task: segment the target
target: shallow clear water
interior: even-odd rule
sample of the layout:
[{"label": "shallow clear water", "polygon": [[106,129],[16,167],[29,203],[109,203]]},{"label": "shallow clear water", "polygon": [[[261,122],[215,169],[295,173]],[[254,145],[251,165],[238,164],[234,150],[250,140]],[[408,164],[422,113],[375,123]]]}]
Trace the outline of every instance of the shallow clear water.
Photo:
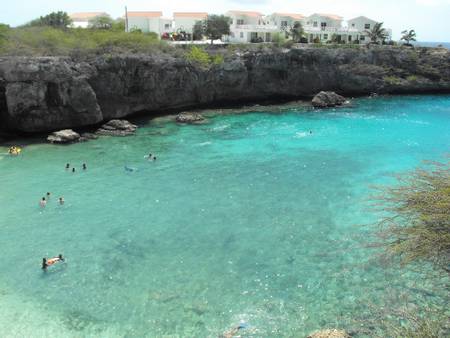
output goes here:
[{"label": "shallow clear water", "polygon": [[[370,183],[389,182],[388,175],[413,168],[425,159],[443,159],[450,146],[450,96],[412,96],[354,100],[354,107],[315,112],[299,106],[280,113],[255,113],[214,116],[204,125],[182,126],[159,119],[143,124],[135,137],[121,138],[104,137],[98,140],[69,146],[33,145],[25,147],[22,156],[15,158],[0,155],[0,272],[0,336],[52,336],[153,337],[157,336],[214,337],[244,320],[249,326],[240,332],[244,337],[278,337],[301,336],[319,328],[336,327],[353,328],[356,320],[366,317],[369,304],[399,306],[406,304],[444,306],[448,296],[440,286],[411,271],[391,269],[372,259],[372,251],[362,246],[368,229],[359,225],[373,222],[377,217],[366,209]],[[42,257],[59,254],[67,256],[67,262],[43,272],[40,267]],[[38,201],[48,191],[53,193],[45,210],[38,208]],[[155,163],[143,158],[149,151],[157,155]],[[77,167],[76,174],[63,169],[67,162]],[[57,206],[58,196],[64,196],[66,205]],[[124,171],[124,165],[136,168],[134,172]],[[87,172],[80,169],[82,162],[88,163]]]}]

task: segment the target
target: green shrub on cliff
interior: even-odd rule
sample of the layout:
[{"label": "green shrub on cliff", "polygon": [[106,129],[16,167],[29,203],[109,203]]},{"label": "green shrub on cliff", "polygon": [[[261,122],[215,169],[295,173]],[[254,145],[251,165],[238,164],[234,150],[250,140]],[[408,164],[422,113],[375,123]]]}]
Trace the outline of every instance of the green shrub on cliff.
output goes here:
[{"label": "green shrub on cliff", "polygon": [[62,30],[46,26],[40,27],[25,27],[6,30],[3,46],[0,51],[0,54],[7,55],[17,55],[38,56],[84,54],[101,54],[111,52],[134,52],[151,53],[161,51],[167,52],[172,49],[165,42],[159,41],[156,34],[132,33],[127,33],[123,31],[109,30],[85,29],[79,28]]},{"label": "green shrub on cliff", "polygon": [[190,61],[201,65],[205,67],[209,67],[211,65],[218,65],[223,63],[224,61],[224,56],[221,54],[217,54],[212,56],[205,50],[199,47],[195,46],[193,46],[185,55],[186,59]]},{"label": "green shrub on cliff", "polygon": [[377,206],[385,214],[379,223],[380,229],[378,236],[380,240],[379,244],[384,248],[388,254],[399,258],[402,264],[406,264],[414,262],[429,262],[450,273],[450,161],[446,163],[432,163],[430,168],[416,170],[412,173],[405,174],[397,177],[397,184],[392,187],[378,187],[380,194],[374,197]]}]

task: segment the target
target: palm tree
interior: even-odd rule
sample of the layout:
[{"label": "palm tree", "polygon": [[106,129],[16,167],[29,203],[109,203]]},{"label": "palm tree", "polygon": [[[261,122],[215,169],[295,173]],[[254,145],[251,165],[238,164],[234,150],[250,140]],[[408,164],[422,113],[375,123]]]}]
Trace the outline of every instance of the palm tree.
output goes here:
[{"label": "palm tree", "polygon": [[292,27],[290,27],[290,30],[288,34],[292,36],[292,40],[295,42],[301,42],[301,40],[305,34],[302,24],[300,22],[296,21]]},{"label": "palm tree", "polygon": [[370,38],[372,44],[379,44],[380,41],[384,41],[387,37],[388,35],[386,31],[383,27],[382,28],[383,24],[382,22],[380,23],[376,23],[372,29],[373,30],[367,30],[365,31],[366,35]]},{"label": "palm tree", "polygon": [[406,31],[402,31],[403,36],[402,36],[401,40],[402,40],[406,42],[405,45],[410,46],[411,46],[411,41],[416,41],[416,34],[415,30],[404,30]]}]

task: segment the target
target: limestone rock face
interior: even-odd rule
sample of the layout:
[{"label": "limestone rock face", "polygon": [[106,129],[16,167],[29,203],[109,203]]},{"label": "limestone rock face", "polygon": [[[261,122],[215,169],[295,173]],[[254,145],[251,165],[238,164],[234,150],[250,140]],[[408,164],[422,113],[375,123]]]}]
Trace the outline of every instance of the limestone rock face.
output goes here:
[{"label": "limestone rock face", "polygon": [[114,119],[116,120],[111,120],[105,124],[100,127],[96,132],[96,134],[100,135],[117,136],[126,136],[133,135],[138,127],[126,120],[120,120]]},{"label": "limestone rock face", "polygon": [[203,116],[200,114],[198,113],[185,112],[178,114],[176,117],[176,121],[180,123],[189,123],[187,124],[193,123],[197,123],[202,122],[205,120]]},{"label": "limestone rock face", "polygon": [[76,132],[71,129],[64,129],[66,130],[62,130],[54,132],[47,137],[47,141],[51,143],[57,143],[61,144],[77,142],[80,139],[80,135]]},{"label": "limestone rock face", "polygon": [[346,102],[346,100],[343,96],[339,95],[334,92],[328,92],[322,91],[315,96],[314,97],[312,101],[312,105],[317,108],[319,108],[334,107],[342,105]]},{"label": "limestone rock face", "polygon": [[333,329],[327,329],[323,330],[317,331],[308,336],[307,338],[350,338],[350,335],[343,330]]},{"label": "limestone rock face", "polygon": [[0,129],[27,132],[39,132],[91,126],[114,119],[120,119],[138,112],[159,113],[164,110],[182,110],[197,106],[224,105],[265,100],[292,99],[311,97],[321,91],[334,91],[346,96],[355,95],[410,93],[450,93],[450,51],[444,49],[422,48],[392,48],[387,45],[356,48],[298,48],[277,51],[270,48],[260,51],[246,47],[234,53],[227,52],[224,63],[206,67],[170,54],[93,56],[86,61],[63,57],[0,57]]}]

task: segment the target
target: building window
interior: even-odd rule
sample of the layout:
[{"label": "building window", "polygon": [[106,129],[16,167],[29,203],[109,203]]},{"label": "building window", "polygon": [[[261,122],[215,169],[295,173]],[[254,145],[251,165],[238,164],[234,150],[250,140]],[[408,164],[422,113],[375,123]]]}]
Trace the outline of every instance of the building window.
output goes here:
[{"label": "building window", "polygon": [[231,37],[234,38],[235,36],[234,32],[230,32]]},{"label": "building window", "polygon": [[323,37],[324,40],[327,40],[328,38],[328,34],[324,34]]},{"label": "building window", "polygon": [[244,25],[244,20],[242,19],[237,19],[237,25]]},{"label": "building window", "polygon": [[353,22],[352,25],[353,29],[355,26],[355,24]]},{"label": "building window", "polygon": [[171,24],[165,24],[164,28],[166,29],[164,30],[167,30],[171,28]]},{"label": "building window", "polygon": [[233,19],[231,19],[230,22],[231,26],[233,23]]},{"label": "building window", "polygon": [[361,35],[360,37],[360,41],[365,41],[365,36]]},{"label": "building window", "polygon": [[240,32],[240,37],[241,39],[244,38],[244,33],[242,32]]},{"label": "building window", "polygon": [[313,22],[313,27],[318,27],[318,22],[316,21]]},{"label": "building window", "polygon": [[365,29],[370,29],[370,26],[372,25],[368,24],[365,24]]},{"label": "building window", "polygon": [[281,27],[287,27],[288,25],[288,21],[281,21]]}]

